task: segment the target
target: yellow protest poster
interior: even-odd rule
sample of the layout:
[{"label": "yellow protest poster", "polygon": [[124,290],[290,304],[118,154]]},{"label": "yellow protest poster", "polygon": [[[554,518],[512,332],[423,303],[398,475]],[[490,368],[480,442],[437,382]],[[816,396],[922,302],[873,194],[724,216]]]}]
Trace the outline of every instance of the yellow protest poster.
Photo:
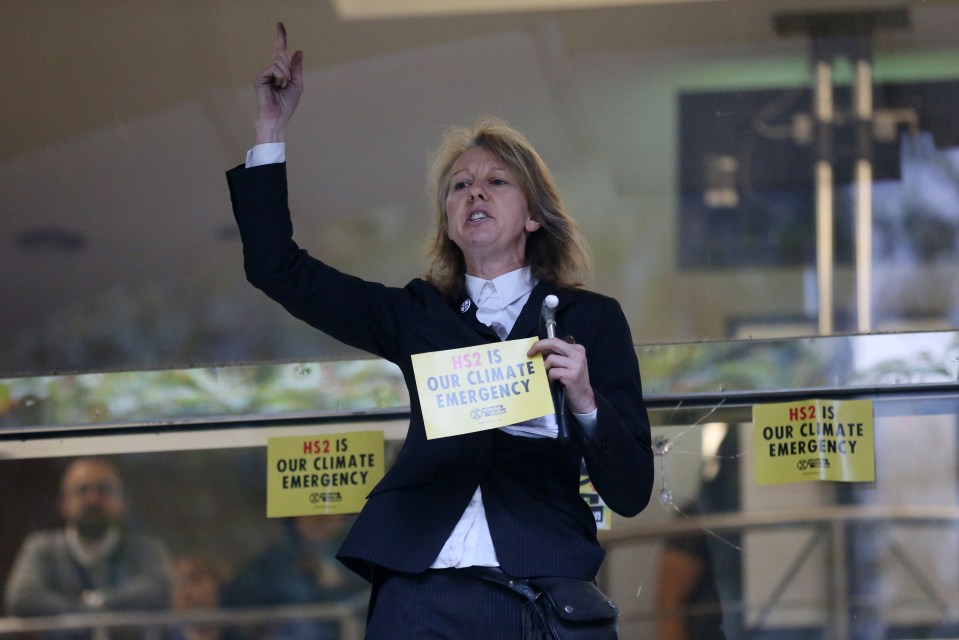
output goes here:
[{"label": "yellow protest poster", "polygon": [[588,505],[593,515],[598,530],[611,530],[611,525],[612,511],[602,500],[588,476],[583,470],[580,479],[580,495]]},{"label": "yellow protest poster", "polygon": [[468,433],[505,426],[546,415],[554,411],[548,380],[541,356],[529,358],[527,352],[537,337],[413,355],[412,360],[418,393],[426,427],[427,438],[431,439]]},{"label": "yellow protest poster", "polygon": [[872,401],[866,400],[805,400],[794,402],[753,406],[753,445],[756,484],[776,484],[817,480],[852,482],[870,482],[875,480],[874,422]]},{"label": "yellow protest poster", "polygon": [[306,515],[357,513],[362,509],[368,493],[384,474],[384,438],[382,430],[331,434],[269,438],[267,457],[267,518]]}]

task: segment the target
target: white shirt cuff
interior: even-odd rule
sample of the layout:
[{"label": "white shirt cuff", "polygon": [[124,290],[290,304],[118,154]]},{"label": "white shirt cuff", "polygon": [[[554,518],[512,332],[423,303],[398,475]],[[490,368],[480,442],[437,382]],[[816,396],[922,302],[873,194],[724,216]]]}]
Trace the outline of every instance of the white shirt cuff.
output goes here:
[{"label": "white shirt cuff", "polygon": [[258,144],[248,151],[246,157],[245,167],[250,168],[267,164],[280,163],[285,162],[285,142],[276,142],[274,143],[264,143]]},{"label": "white shirt cuff", "polygon": [[594,434],[597,422],[598,408],[589,413],[583,414],[572,412],[574,416],[581,428],[585,439],[587,442],[591,441]]}]

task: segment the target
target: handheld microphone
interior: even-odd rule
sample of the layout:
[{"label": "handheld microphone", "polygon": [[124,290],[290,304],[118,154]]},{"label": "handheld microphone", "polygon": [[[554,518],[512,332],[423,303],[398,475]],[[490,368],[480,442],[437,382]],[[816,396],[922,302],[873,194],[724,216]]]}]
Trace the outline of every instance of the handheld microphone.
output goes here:
[{"label": "handheld microphone", "polygon": [[[570,439],[570,432],[565,409],[565,389],[561,383],[556,381],[553,391],[554,410],[557,422],[557,440],[562,444],[568,443]],[[557,296],[550,294],[544,299],[541,310],[541,317],[544,325],[547,338],[555,338],[557,334],[555,312],[559,302]]]},{"label": "handheld microphone", "polygon": [[557,296],[550,294],[544,299],[541,313],[545,328],[546,333],[548,338],[556,338],[556,328],[555,311],[558,305],[558,300]]}]

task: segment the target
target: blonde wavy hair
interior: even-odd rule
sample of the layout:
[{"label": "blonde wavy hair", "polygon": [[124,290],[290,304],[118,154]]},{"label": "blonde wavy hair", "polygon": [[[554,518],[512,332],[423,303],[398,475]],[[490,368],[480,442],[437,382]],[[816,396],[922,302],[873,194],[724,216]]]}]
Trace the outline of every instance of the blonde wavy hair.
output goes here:
[{"label": "blonde wavy hair", "polygon": [[524,190],[532,218],[542,226],[527,237],[525,253],[526,264],[536,279],[560,288],[583,288],[593,265],[581,228],[564,207],[555,183],[546,165],[524,136],[497,118],[484,118],[472,129],[460,126],[451,127],[445,133],[438,149],[434,152],[429,184],[435,221],[435,232],[428,244],[428,253],[432,262],[425,278],[447,295],[456,295],[464,287],[466,267],[464,254],[450,238],[446,205],[452,166],[465,151],[478,147],[490,152],[519,183]]}]

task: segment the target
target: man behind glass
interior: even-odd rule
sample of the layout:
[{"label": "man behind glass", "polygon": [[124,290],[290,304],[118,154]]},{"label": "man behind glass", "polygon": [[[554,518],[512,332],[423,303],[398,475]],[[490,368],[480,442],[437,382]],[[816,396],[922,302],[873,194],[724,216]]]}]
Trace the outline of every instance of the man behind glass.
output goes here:
[{"label": "man behind glass", "polygon": [[6,585],[5,603],[8,613],[17,616],[46,616],[103,611],[162,609],[169,605],[170,581],[168,553],[160,542],[150,537],[136,534],[125,526],[126,503],[119,474],[111,463],[102,458],[81,458],[69,463],[62,478],[58,507],[65,524],[64,529],[36,532],[26,538],[15,560]]}]

